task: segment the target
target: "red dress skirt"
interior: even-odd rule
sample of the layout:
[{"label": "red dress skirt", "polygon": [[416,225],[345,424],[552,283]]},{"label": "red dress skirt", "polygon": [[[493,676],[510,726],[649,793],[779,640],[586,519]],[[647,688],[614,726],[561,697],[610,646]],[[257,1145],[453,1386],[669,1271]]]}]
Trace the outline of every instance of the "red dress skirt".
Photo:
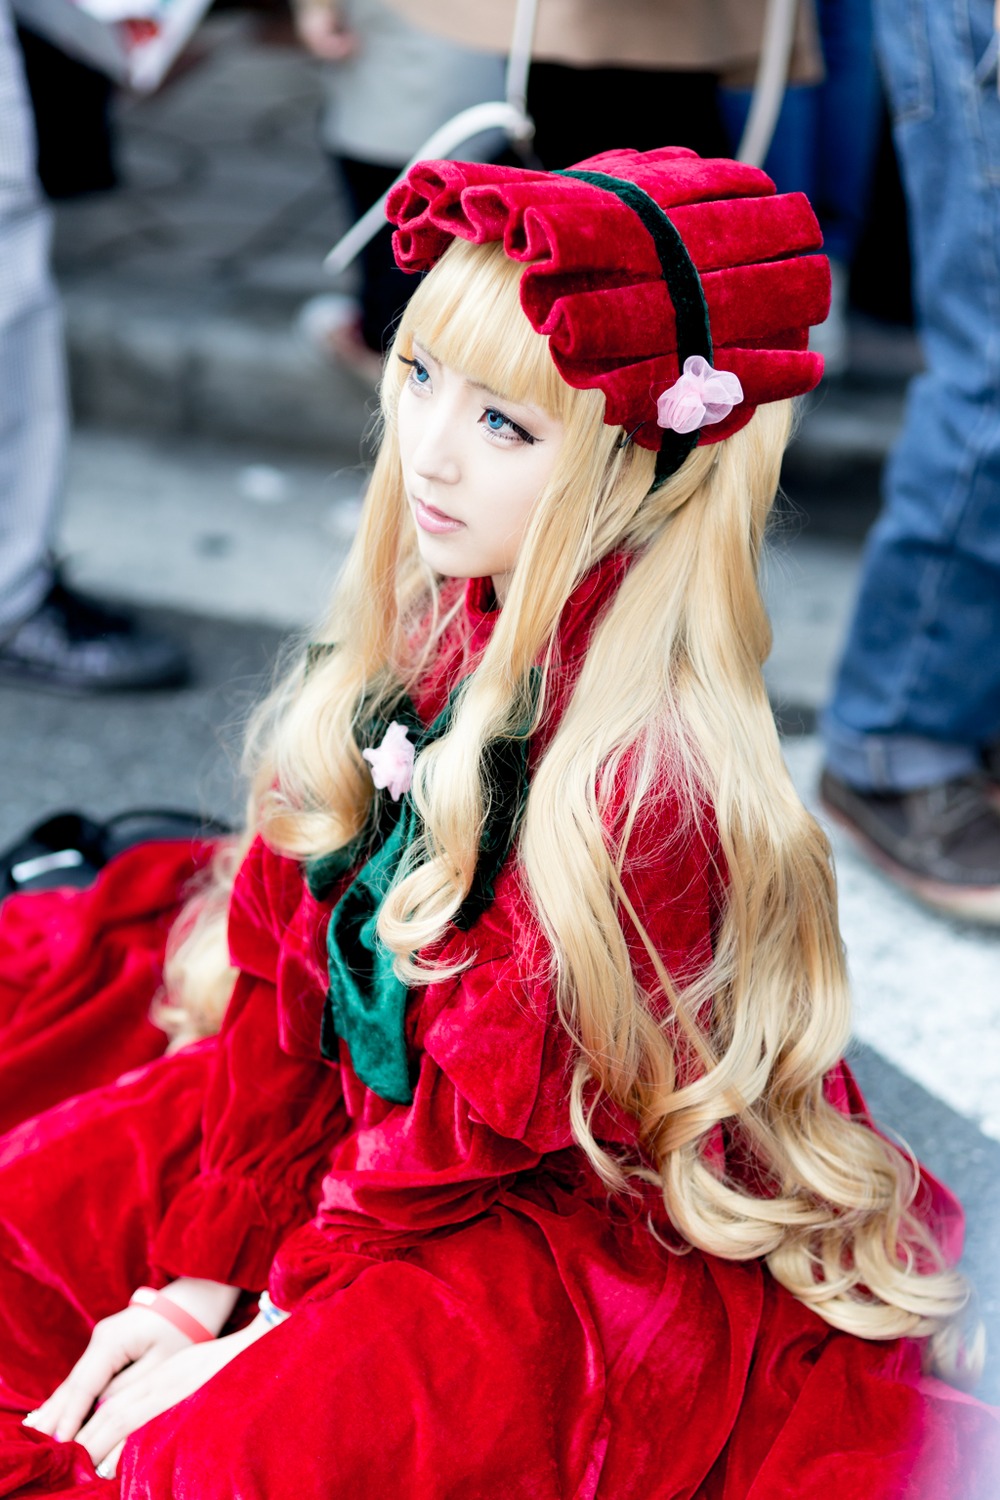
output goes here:
[{"label": "red dress skirt", "polygon": [[[417,1071],[413,1104],[391,1105],[358,1082],[345,1049],[337,1065],[318,1057],[317,1034],[324,989],[323,918],[294,865],[256,845],[235,890],[230,940],[242,975],[220,1036],[168,1056],[147,1017],[170,915],[193,865],[176,845],[133,850],[112,864],[90,892],[13,898],[0,912],[4,1108],[11,1128],[0,1141],[0,1496],[218,1500],[620,1500],[997,1500],[1000,1454],[995,1413],[921,1373],[921,1351],[913,1342],[871,1343],[834,1331],[777,1285],[764,1267],[661,1246],[645,1225],[653,1202],[609,1200],[572,1143],[565,1116],[566,1041],[553,1016],[528,935],[516,880],[503,877],[476,934],[478,961],[459,978],[415,992],[408,1033]],[[95,1320],[123,1307],[135,1285],[198,1274],[271,1295],[292,1314],[195,1394],[133,1435],[114,1481],[99,1480],[85,1451],[20,1425],[81,1354]],[[661,951],[698,948],[707,919],[705,873],[695,847],[676,853],[669,892],[658,892]],[[863,1108],[846,1068],[830,1077],[831,1098],[852,1113]],[[926,1209],[946,1223],[949,1203],[928,1179]]]}]

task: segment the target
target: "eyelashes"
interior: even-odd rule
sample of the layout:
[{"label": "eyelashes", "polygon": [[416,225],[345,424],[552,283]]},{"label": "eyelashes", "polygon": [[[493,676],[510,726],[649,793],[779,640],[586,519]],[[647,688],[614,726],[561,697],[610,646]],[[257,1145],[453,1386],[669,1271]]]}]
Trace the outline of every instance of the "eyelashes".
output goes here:
[{"label": "eyelashes", "polygon": [[414,358],[408,358],[400,354],[397,356],[401,363],[410,368],[412,373],[409,378],[416,381],[419,384],[425,384],[429,379],[429,373],[421,361]]},{"label": "eyelashes", "polygon": [[491,407],[485,409],[480,420],[491,434],[499,435],[506,430],[514,434],[516,438],[531,445],[536,441],[535,437],[497,408]]},{"label": "eyelashes", "polygon": [[[511,444],[515,443],[534,444],[537,440],[535,436],[497,407],[486,407],[482,412],[479,421],[492,438],[499,439],[501,443]],[[399,361],[410,370],[408,382],[418,389],[426,387],[430,381],[430,373],[422,361],[414,357],[408,357],[398,354]]]}]

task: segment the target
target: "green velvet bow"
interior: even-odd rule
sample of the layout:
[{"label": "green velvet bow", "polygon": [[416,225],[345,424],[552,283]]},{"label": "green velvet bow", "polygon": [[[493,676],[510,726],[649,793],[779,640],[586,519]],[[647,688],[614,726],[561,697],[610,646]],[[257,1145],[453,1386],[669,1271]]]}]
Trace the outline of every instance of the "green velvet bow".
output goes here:
[{"label": "green velvet bow", "polygon": [[[326,900],[337,881],[361,859],[363,863],[331,912],[327,939],[329,986],[322,1022],[320,1044],[323,1057],[336,1059],[339,1037],[347,1043],[357,1077],[382,1098],[403,1104],[412,1100],[404,1026],[408,987],[393,971],[393,957],[378,940],[378,913],[407,849],[421,832],[421,821],[408,791],[395,803],[385,792],[376,794],[368,824],[351,844],[308,862],[305,870],[308,887],[317,900]],[[511,737],[490,741],[484,749],[485,784],[489,790],[489,805],[471,888],[453,921],[458,930],[467,931],[491,903],[495,882],[512,845],[528,794],[528,724]],[[372,745],[379,743],[391,720],[405,725],[418,753],[447,732],[452,722],[460,683],[439,716],[426,729],[408,698],[396,705],[390,719],[372,719],[361,737]],[[537,697],[538,675],[532,675],[532,697]]]}]

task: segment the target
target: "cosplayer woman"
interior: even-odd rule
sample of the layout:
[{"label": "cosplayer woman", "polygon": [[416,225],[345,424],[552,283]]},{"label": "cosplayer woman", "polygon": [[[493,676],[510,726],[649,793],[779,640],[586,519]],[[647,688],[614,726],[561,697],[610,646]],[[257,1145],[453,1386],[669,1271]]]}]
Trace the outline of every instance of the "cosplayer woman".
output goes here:
[{"label": "cosplayer woman", "polygon": [[[984,1499],[999,1464],[995,1415],[942,1380],[969,1377],[978,1353],[959,1325],[968,1292],[954,1269],[957,1212],[946,1193],[871,1127],[842,1056],[850,1022],[828,847],[785,774],[759,670],[770,640],[754,576],[795,396],[819,379],[806,333],[827,311],[828,277],[810,207],[749,167],[667,151],[609,153],[563,175],[437,162],[417,166],[389,203],[400,264],[429,273],[405,312],[383,385],[384,435],[360,530],[325,631],[259,715],[253,738],[252,840],[228,898],[229,957],[237,975],[220,1031],[24,1123],[0,1140],[0,1495],[412,1500],[653,1500]],[[180,1011],[205,1004],[211,901],[172,954],[173,994]]]}]

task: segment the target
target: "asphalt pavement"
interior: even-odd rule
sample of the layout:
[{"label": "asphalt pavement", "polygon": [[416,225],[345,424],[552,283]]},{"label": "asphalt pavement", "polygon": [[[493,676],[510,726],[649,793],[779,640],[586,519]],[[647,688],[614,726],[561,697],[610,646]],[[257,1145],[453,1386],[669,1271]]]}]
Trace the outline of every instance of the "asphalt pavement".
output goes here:
[{"label": "asphalt pavement", "polygon": [[[62,205],[57,221],[57,262],[66,301],[75,400],[79,416],[61,545],[73,581],[133,605],[187,644],[195,666],[195,681],[183,691],[89,700],[67,699],[0,684],[0,847],[46,813],[72,806],[101,817],[136,806],[180,806],[232,820],[240,816],[239,743],[248,710],[270,680],[283,644],[309,636],[354,529],[364,482],[359,440],[373,408],[373,394],[348,373],[324,363],[295,332],[294,315],[303,298],[325,287],[319,261],[344,220],[315,139],[319,73],[292,48],[261,43],[225,17],[207,37],[219,44],[157,97],[128,105],[121,118],[128,185],[117,195]],[[856,996],[856,1065],[877,1119],[904,1137],[965,1201],[969,1226],[967,1262],[994,1345],[983,1393],[1000,1401],[1000,995],[1000,937],[929,917],[873,872],[834,834],[845,936]],[[820,753],[814,730],[851,604],[861,539],[877,507],[877,471],[899,422],[905,379],[919,361],[912,338],[859,321],[853,329],[855,368],[850,381],[816,395],[785,468],[786,491],[765,570],[776,643],[767,674],[790,769],[804,800],[812,806]]]}]

